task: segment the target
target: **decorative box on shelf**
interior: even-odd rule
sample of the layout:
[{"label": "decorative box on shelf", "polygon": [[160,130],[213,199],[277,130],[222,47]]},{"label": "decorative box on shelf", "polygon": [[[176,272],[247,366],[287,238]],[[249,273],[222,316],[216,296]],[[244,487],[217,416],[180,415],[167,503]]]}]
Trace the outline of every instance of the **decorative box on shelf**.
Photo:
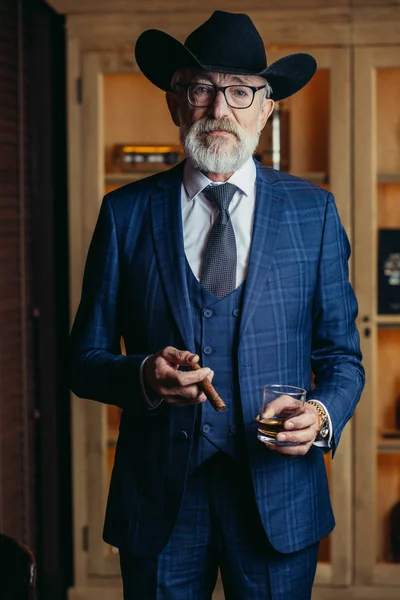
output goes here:
[{"label": "decorative box on shelf", "polygon": [[276,104],[273,112],[264,129],[261,134],[258,148],[255,157],[267,166],[286,172],[290,171],[290,113],[287,104],[283,101]]},{"label": "decorative box on shelf", "polygon": [[152,171],[156,170],[161,167],[172,166],[178,163],[183,157],[183,151],[181,145],[145,145],[119,144],[114,146],[112,158],[113,166],[113,170],[121,172]]}]

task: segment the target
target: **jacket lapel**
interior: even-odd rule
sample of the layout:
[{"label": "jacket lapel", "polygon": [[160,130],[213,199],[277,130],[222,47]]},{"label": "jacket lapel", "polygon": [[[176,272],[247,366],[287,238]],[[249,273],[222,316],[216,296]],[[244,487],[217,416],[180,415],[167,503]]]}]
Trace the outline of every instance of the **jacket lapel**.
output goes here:
[{"label": "jacket lapel", "polygon": [[[181,207],[181,189],[183,170],[183,164],[169,171],[167,176],[159,182],[159,191],[152,194],[150,201],[154,243],[161,278],[174,319],[187,349],[193,352],[195,351],[192,316],[187,283],[186,264],[183,242]],[[240,337],[244,334],[257,307],[268,277],[281,225],[285,194],[277,190],[268,182],[266,173],[258,168],[256,187],[256,204],[248,273],[245,289],[240,330]]]},{"label": "jacket lapel", "polygon": [[271,266],[273,256],[281,225],[281,220],[284,204],[284,194],[280,191],[275,191],[268,181],[264,172],[257,168],[256,193],[256,203],[248,272],[243,302],[240,336],[244,334],[256,309],[267,280]]},{"label": "jacket lapel", "polygon": [[159,183],[159,192],[154,193],[150,198],[154,245],[159,266],[159,272],[174,319],[184,342],[185,349],[195,352],[192,318],[187,282],[186,263],[183,242],[181,207],[181,190],[183,165],[178,165],[178,167],[168,172],[168,176]]}]

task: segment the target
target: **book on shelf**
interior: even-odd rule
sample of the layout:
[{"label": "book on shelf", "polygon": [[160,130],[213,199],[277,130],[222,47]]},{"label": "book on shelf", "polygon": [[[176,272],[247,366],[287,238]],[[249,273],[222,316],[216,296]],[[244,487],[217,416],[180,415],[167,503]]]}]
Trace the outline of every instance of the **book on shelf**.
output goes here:
[{"label": "book on shelf", "polygon": [[183,156],[183,150],[181,146],[176,144],[166,145],[149,145],[127,144],[117,144],[113,147],[112,158],[112,169],[124,173],[133,173],[137,171],[156,171],[159,167],[173,166],[182,160]]}]

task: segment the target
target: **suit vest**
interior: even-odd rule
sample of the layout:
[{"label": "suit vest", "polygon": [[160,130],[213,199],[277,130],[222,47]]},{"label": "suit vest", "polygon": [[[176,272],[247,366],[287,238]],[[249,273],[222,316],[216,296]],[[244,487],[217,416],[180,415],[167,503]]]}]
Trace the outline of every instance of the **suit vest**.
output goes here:
[{"label": "suit vest", "polygon": [[218,298],[204,288],[196,278],[187,262],[187,275],[189,296],[192,309],[192,318],[196,352],[200,357],[200,366],[209,367],[214,371],[213,385],[227,406],[223,412],[216,412],[208,401],[197,406],[191,465],[191,471],[220,450],[235,458],[243,458],[244,445],[243,422],[238,381],[237,352],[241,308],[245,282],[229,295],[222,299]]}]

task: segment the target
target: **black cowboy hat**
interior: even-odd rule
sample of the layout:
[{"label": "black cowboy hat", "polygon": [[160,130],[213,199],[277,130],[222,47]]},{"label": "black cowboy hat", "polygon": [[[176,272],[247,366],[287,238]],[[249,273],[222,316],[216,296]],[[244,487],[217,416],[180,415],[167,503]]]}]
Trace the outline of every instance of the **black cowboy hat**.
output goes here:
[{"label": "black cowboy hat", "polygon": [[215,11],[208,20],[192,32],[183,44],[163,31],[152,29],[143,32],[138,38],[135,49],[135,54],[138,65],[145,76],[154,84],[165,91],[172,91],[171,80],[176,70],[183,68],[196,67],[206,71],[235,74],[256,75],[266,78],[273,91],[271,98],[277,101],[296,93],[311,79],[316,70],[316,61],[311,55],[302,53],[292,54],[278,60],[268,67],[263,40],[249,17],[244,14],[235,14],[222,11]]}]

